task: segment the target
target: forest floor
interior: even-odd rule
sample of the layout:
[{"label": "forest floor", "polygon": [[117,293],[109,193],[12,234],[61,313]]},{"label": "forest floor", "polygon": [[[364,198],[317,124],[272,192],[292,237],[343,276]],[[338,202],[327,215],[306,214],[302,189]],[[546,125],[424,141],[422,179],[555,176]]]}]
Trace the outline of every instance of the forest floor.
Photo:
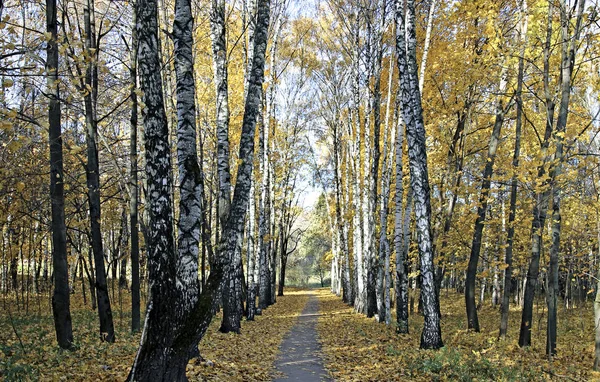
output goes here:
[{"label": "forest floor", "polygon": [[[409,335],[395,334],[395,325],[386,326],[355,312],[329,291],[319,289],[320,311],[318,330],[322,344],[326,367],[335,380],[344,381],[441,381],[445,380],[458,381],[526,381],[549,380],[583,381],[600,380],[600,373],[592,371],[594,356],[594,323],[591,303],[567,310],[560,307],[558,321],[558,353],[551,364],[545,357],[546,321],[543,300],[534,309],[534,320],[531,349],[522,349],[517,345],[520,320],[520,309],[511,307],[508,338],[502,342],[498,340],[500,309],[491,307],[488,302],[478,311],[481,328],[480,334],[466,331],[466,315],[463,295],[444,291],[441,296],[442,334],[445,347],[438,351],[419,350],[423,318],[419,315],[411,315],[409,321]],[[395,310],[391,318],[395,323]]]},{"label": "forest floor", "polygon": [[[545,357],[545,330],[546,318],[543,301],[534,309],[533,346],[528,349],[520,349],[517,344],[520,313],[518,307],[511,310],[508,340],[498,342],[499,309],[486,304],[479,312],[482,333],[467,332],[463,295],[442,292],[441,304],[443,337],[446,347],[439,351],[418,350],[423,319],[418,315],[410,315],[410,335],[397,335],[393,324],[388,327],[357,313],[326,289],[307,291],[286,288],[286,296],[278,297],[275,305],[269,308],[253,322],[242,322],[242,335],[218,333],[221,315],[216,315],[199,348],[206,362],[189,362],[188,375],[191,381],[266,381],[284,376],[285,370],[275,367],[287,362],[284,353],[299,350],[298,358],[313,354],[321,354],[329,376],[339,381],[470,380],[569,380],[577,381],[600,380],[600,373],[591,371],[594,353],[594,330],[591,303],[567,310],[562,307],[559,311],[558,340],[558,355],[551,364]],[[141,337],[129,333],[129,294],[112,299],[117,341],[114,345],[99,341],[96,312],[83,304],[79,295],[72,295],[73,328],[77,350],[68,352],[57,350],[48,295],[39,299],[30,297],[28,312],[13,299],[0,296],[0,380],[84,381],[89,380],[121,381],[126,378]],[[295,337],[295,327],[300,327],[307,318],[311,328],[303,328],[310,338],[308,346]],[[311,294],[318,296],[318,314],[315,298],[308,304]],[[306,375],[320,375],[322,371],[309,370]],[[292,345],[285,344],[291,337]],[[304,316],[298,317],[305,308]]]},{"label": "forest floor", "polygon": [[[14,299],[5,298],[0,304],[0,381],[88,381],[92,380],[113,381],[123,381],[127,376],[140,341],[140,334],[131,335],[129,331],[130,319],[130,300],[128,293],[123,293],[122,299],[113,299],[113,313],[117,343],[111,344],[100,342],[99,338],[96,312],[84,305],[79,295],[72,295],[71,310],[76,351],[60,351],[56,345],[52,316],[47,295],[39,300],[32,298],[27,314],[24,308],[17,309]],[[200,351],[206,362],[189,362],[187,373],[190,381],[270,381],[277,373],[274,366],[284,335],[290,331],[309,298],[309,291],[286,290],[286,296],[277,297],[277,303],[266,310],[252,322],[242,321],[242,335],[218,333],[222,315],[217,313],[200,345]]]}]

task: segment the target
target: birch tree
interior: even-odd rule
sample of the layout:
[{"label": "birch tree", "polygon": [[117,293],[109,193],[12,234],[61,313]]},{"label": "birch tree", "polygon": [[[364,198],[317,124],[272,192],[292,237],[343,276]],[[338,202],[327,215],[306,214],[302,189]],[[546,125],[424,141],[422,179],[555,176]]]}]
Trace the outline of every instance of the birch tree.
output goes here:
[{"label": "birch tree", "polygon": [[411,186],[413,193],[419,251],[421,263],[420,267],[422,279],[421,292],[424,315],[424,327],[421,337],[421,348],[430,349],[437,349],[443,346],[441,330],[439,301],[435,286],[431,230],[431,215],[430,196],[425,139],[425,133],[417,74],[416,55],[416,37],[414,19],[414,1],[408,0],[405,7],[401,1],[396,0],[396,44],[402,103],[403,118],[407,128],[408,149],[411,177]]}]

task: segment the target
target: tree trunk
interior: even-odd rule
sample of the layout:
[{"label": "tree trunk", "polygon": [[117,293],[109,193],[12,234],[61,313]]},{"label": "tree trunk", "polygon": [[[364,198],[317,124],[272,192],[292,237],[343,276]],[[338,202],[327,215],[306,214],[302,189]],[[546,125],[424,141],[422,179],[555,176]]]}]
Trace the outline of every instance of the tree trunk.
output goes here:
[{"label": "tree trunk", "polygon": [[556,353],[557,321],[557,302],[559,290],[558,281],[561,226],[561,187],[557,182],[557,178],[561,175],[564,156],[563,150],[570,100],[572,74],[574,67],[583,14],[585,7],[585,0],[581,0],[578,5],[576,25],[573,36],[569,34],[570,18],[567,14],[567,4],[560,4],[560,15],[562,44],[561,49],[561,78],[559,111],[554,135],[556,146],[554,157],[555,164],[551,175],[553,205],[551,229],[552,233],[552,244],[550,250],[550,258],[547,302],[548,306],[547,342],[546,351],[550,361]]},{"label": "tree trunk", "polygon": [[257,268],[256,259],[257,256],[255,242],[255,199],[256,195],[255,190],[254,180],[252,177],[251,184],[249,206],[248,228],[247,237],[247,283],[248,287],[246,305],[247,315],[246,317],[248,321],[254,320],[256,297],[256,288],[255,269]]},{"label": "tree trunk", "polygon": [[[241,273],[241,254],[245,219],[249,204],[251,181],[254,162],[254,142],[257,117],[260,112],[264,75],[265,57],[268,34],[270,0],[260,0],[257,5],[257,25],[254,37],[254,50],[247,95],[245,105],[240,144],[238,172],[229,216],[223,228],[221,240],[219,244],[220,252],[233,261],[229,274],[229,286],[224,289],[223,319],[220,330],[222,332],[240,332],[240,322],[243,311],[241,304],[241,283],[243,275]],[[229,288],[229,294],[224,293]]]},{"label": "tree trunk", "polygon": [[[526,277],[523,298],[523,308],[519,339],[519,346],[523,347],[530,346],[531,342],[531,333],[533,314],[533,306],[535,293],[539,271],[540,253],[543,245],[542,235],[545,224],[550,195],[550,185],[548,180],[544,180],[534,196],[533,216],[531,232],[532,241],[531,258]],[[551,1],[548,5],[548,19],[546,29],[546,39],[544,49],[544,70],[543,75],[546,111],[546,125],[544,137],[541,147],[544,162],[538,167],[538,179],[542,180],[545,176],[547,171],[546,167],[551,158],[549,158],[548,151],[549,143],[553,128],[554,114],[555,104],[550,89],[550,62],[553,15],[554,6]]]},{"label": "tree trunk", "polygon": [[388,208],[390,193],[393,158],[393,150],[391,149],[394,145],[394,129],[396,126],[395,119],[397,115],[397,111],[394,107],[392,125],[392,131],[390,131],[390,119],[392,96],[393,74],[393,61],[391,58],[389,62],[385,121],[384,130],[384,142],[381,185],[380,216],[380,224],[379,247],[380,268],[383,275],[381,278],[382,290],[378,299],[382,301],[378,305],[378,310],[379,322],[385,322],[388,326],[391,322],[390,291],[391,282],[390,277],[390,245],[388,237]]},{"label": "tree trunk", "polygon": [[527,0],[523,0],[520,11],[520,36],[519,40],[522,47],[520,51],[518,66],[516,97],[516,104],[517,110],[516,114],[515,139],[513,158],[512,164],[514,173],[512,177],[511,184],[509,215],[507,239],[505,255],[505,262],[506,266],[504,274],[504,285],[503,289],[501,309],[500,338],[506,338],[508,327],[510,297],[512,282],[512,259],[515,229],[516,210],[517,204],[518,180],[516,172],[519,166],[519,162],[521,142],[522,120],[523,109],[522,96],[522,92],[524,72],[524,48],[527,40],[528,16]]},{"label": "tree trunk", "polygon": [[54,289],[52,297],[52,308],[57,341],[60,347],[64,349],[70,349],[73,345],[72,322],[70,312],[70,295],[68,287],[68,272],[64,202],[64,188],[61,116],[58,75],[58,36],[57,7],[56,0],[46,0],[46,11],[47,31],[50,35],[47,47],[46,74],[49,99],[48,119],[49,123],[50,167],[50,192],[52,215],[52,251],[54,282]]},{"label": "tree trunk", "polygon": [[[259,276],[259,304],[258,308],[262,310],[268,307],[270,299],[270,288],[269,284],[270,276],[268,262],[268,245],[267,240],[271,240],[268,236],[268,209],[270,195],[269,191],[268,162],[268,148],[269,132],[264,123],[260,123],[259,144],[260,168],[262,177],[261,182],[261,190],[259,194],[259,239],[258,248],[259,252],[258,256]],[[258,116],[263,122],[262,113]]]},{"label": "tree trunk", "polygon": [[[383,31],[385,27],[386,1],[382,4],[381,15],[381,25],[374,34],[375,42],[373,52],[375,56],[372,61],[373,69],[373,79],[374,85],[370,107],[373,113],[373,146],[372,155],[365,155],[365,161],[368,165],[368,158],[372,156],[369,178],[365,180],[369,188],[369,192],[367,205],[369,210],[366,220],[367,227],[364,245],[368,252],[367,261],[367,317],[373,317],[378,312],[376,282],[378,263],[378,257],[376,243],[375,222],[377,214],[378,200],[378,187],[379,163],[381,154],[380,145],[381,115],[381,88],[380,84],[381,80],[383,48]],[[365,138],[365,153],[369,150],[370,143],[369,129],[366,129]],[[370,121],[365,116],[365,127]]]},{"label": "tree trunk", "polygon": [[477,267],[480,255],[483,235],[484,224],[487,212],[488,201],[493,173],[493,168],[496,156],[497,149],[501,138],[501,131],[504,120],[505,113],[503,99],[507,84],[505,64],[503,65],[498,92],[495,121],[490,139],[482,180],[481,191],[479,199],[476,219],[466,277],[465,297],[468,329],[474,330],[476,333],[480,331],[475,299],[475,286],[477,271]]},{"label": "tree trunk", "polygon": [[85,84],[92,91],[86,91],[85,96],[86,138],[87,146],[87,162],[86,171],[89,205],[89,213],[91,229],[91,242],[96,274],[96,294],[100,324],[100,334],[102,341],[115,342],[114,328],[106,278],[101,228],[100,174],[98,158],[98,152],[96,140],[97,136],[97,112],[96,108],[97,100],[98,74],[96,62],[98,53],[96,43],[94,8],[93,0],[88,0],[84,10],[85,28],[85,50],[90,57],[85,76]]},{"label": "tree trunk", "polygon": [[[411,203],[409,198],[406,205],[403,202],[404,193],[403,178],[403,154],[404,132],[404,125],[401,118],[397,118],[395,150],[396,165],[395,206],[394,244],[396,255],[396,271],[395,284],[397,333],[408,334],[409,303],[408,260],[404,242],[407,239],[408,227],[405,226],[410,223],[410,216],[409,212]],[[397,94],[396,104],[400,103],[400,94]]]},{"label": "tree trunk", "polygon": [[196,124],[194,68],[193,53],[193,39],[192,35],[194,27],[190,0],[175,0],[175,17],[173,27],[173,38],[175,50],[175,62],[177,105],[177,150],[180,192],[177,248],[178,252],[177,261],[177,285],[180,293],[179,302],[182,309],[180,319],[184,320],[189,311],[195,306],[200,290],[198,279],[198,262],[200,238],[200,231],[202,220],[202,183],[200,167],[198,161]]},{"label": "tree trunk", "polygon": [[407,129],[411,178],[411,184],[415,204],[416,228],[418,233],[419,251],[421,262],[421,298],[423,302],[424,324],[420,347],[424,349],[437,349],[443,346],[441,330],[439,301],[435,286],[431,230],[431,209],[424,127],[420,95],[418,88],[418,81],[416,59],[416,37],[414,20],[415,16],[414,1],[408,0],[406,4],[406,26],[405,24],[404,5],[402,1],[396,0],[396,30],[397,36],[396,43],[400,83],[402,94],[402,110]]},{"label": "tree trunk", "polygon": [[130,128],[130,196],[129,206],[131,243],[130,247],[131,267],[131,304],[132,308],[131,327],[131,331],[134,333],[140,330],[140,281],[139,258],[139,238],[138,215],[138,168],[137,135],[138,116],[137,83],[137,64],[138,42],[136,25],[137,21],[135,8],[132,15],[132,37],[130,57],[130,95],[131,105]]}]

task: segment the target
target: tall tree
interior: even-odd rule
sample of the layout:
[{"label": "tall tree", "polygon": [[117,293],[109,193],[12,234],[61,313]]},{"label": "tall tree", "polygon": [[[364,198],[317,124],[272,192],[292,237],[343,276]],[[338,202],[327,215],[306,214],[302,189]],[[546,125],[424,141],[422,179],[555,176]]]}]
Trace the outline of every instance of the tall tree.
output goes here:
[{"label": "tall tree", "polygon": [[[533,209],[531,258],[527,274],[519,340],[520,347],[530,346],[533,311],[533,303],[539,272],[540,254],[543,243],[542,237],[551,198],[559,198],[553,202],[552,244],[550,253],[549,286],[548,304],[549,304],[547,353],[550,357],[555,353],[556,339],[556,293],[558,293],[558,255],[560,240],[560,190],[555,182],[562,170],[564,137],[566,131],[566,127],[578,41],[581,33],[585,0],[577,3],[577,8],[570,8],[566,3],[560,3],[558,7],[561,21],[561,65],[559,73],[559,116],[554,127],[556,103],[551,86],[551,62],[553,22],[556,5],[549,1],[543,59],[543,77],[544,99],[546,110],[546,127],[541,146],[543,161],[537,170],[541,186],[536,192]],[[552,136],[556,142],[556,152],[552,154],[548,152]],[[572,12],[576,12],[575,28],[571,34],[569,30],[572,16]]]},{"label": "tall tree", "polygon": [[578,44],[582,26],[583,14],[585,7],[585,0],[578,0],[575,26],[572,35],[570,31],[571,19],[574,8],[570,9],[570,2],[566,1],[560,4],[561,50],[559,111],[554,136],[555,142],[554,167],[551,173],[552,191],[552,223],[551,228],[552,240],[548,273],[548,316],[546,353],[551,361],[556,352],[557,326],[557,314],[559,287],[559,260],[561,237],[561,184],[557,181],[563,170],[565,136],[569,111],[573,74]]},{"label": "tall tree", "polygon": [[395,0],[396,10],[395,14],[396,26],[396,46],[402,102],[402,111],[407,130],[408,149],[410,167],[411,183],[413,194],[419,252],[421,261],[420,268],[422,280],[421,289],[424,317],[424,326],[421,337],[421,348],[430,349],[437,349],[443,346],[441,331],[440,312],[438,296],[435,284],[431,229],[431,210],[425,138],[425,132],[418,81],[416,57],[415,5],[413,0],[407,0],[405,8],[402,0]]},{"label": "tall tree", "polygon": [[98,90],[98,49],[96,36],[95,13],[94,0],[87,0],[84,10],[85,44],[85,52],[88,64],[85,73],[85,89],[84,93],[87,153],[86,175],[88,191],[89,214],[91,229],[91,244],[94,257],[96,294],[100,327],[100,333],[102,341],[115,342],[114,327],[106,277],[101,227],[100,173],[97,144],[98,130],[97,110]]},{"label": "tall tree", "polygon": [[502,66],[501,71],[495,112],[496,114],[495,119],[488,147],[485,165],[482,178],[481,190],[479,199],[470,255],[467,269],[466,278],[465,298],[466,306],[468,328],[473,330],[479,333],[480,330],[475,301],[475,284],[478,264],[482,243],[484,224],[487,212],[490,189],[497,149],[500,142],[502,126],[504,122],[505,108],[503,101],[504,94],[506,90],[507,78],[506,66]]},{"label": "tall tree", "polygon": [[46,73],[49,102],[48,116],[49,128],[50,158],[50,192],[52,215],[52,254],[54,277],[54,289],[52,297],[52,306],[57,342],[61,348],[70,349],[73,345],[72,321],[70,311],[70,295],[68,279],[68,272],[64,202],[64,183],[60,97],[59,93],[58,70],[59,57],[58,44],[57,0],[46,0],[46,15],[47,31],[50,35],[47,47]]},{"label": "tall tree", "polygon": [[517,201],[518,185],[518,180],[516,172],[519,165],[521,145],[523,110],[523,99],[522,94],[524,75],[524,58],[528,25],[528,15],[527,0],[522,0],[519,13],[519,43],[521,47],[518,62],[517,85],[515,93],[516,105],[515,138],[512,166],[513,174],[511,181],[511,187],[508,226],[505,256],[505,260],[506,268],[504,274],[504,283],[501,308],[501,319],[499,336],[505,339],[508,328],[508,321],[510,298],[512,282],[512,266]]},{"label": "tall tree", "polygon": [[190,0],[176,0],[175,5],[175,17],[173,27],[173,38],[175,49],[175,61],[177,108],[177,150],[179,173],[180,192],[177,248],[178,252],[177,267],[177,279],[182,301],[184,316],[196,304],[199,292],[198,271],[198,258],[200,239],[200,232],[202,217],[202,184],[201,173],[198,161],[196,134],[196,114],[195,105],[196,99],[194,78],[193,44],[192,34],[194,29]]},{"label": "tall tree", "polygon": [[270,0],[259,0],[257,4],[257,23],[254,35],[254,48],[244,112],[239,150],[239,164],[230,212],[223,230],[219,245],[220,256],[226,256],[231,263],[228,273],[229,294],[225,295],[223,319],[220,330],[224,332],[240,332],[240,323],[242,315],[241,296],[241,258],[244,224],[249,203],[251,183],[254,161],[254,142],[257,119],[260,109],[264,76],[265,57],[268,38],[268,31],[270,7]]},{"label": "tall tree", "polygon": [[138,163],[137,140],[138,111],[137,88],[137,58],[138,42],[136,26],[136,13],[134,8],[132,18],[132,35],[130,57],[130,95],[131,105],[130,128],[130,197],[129,204],[131,245],[130,246],[131,268],[131,289],[132,309],[131,328],[132,332],[136,332],[140,330],[140,281],[139,258],[138,202]]}]

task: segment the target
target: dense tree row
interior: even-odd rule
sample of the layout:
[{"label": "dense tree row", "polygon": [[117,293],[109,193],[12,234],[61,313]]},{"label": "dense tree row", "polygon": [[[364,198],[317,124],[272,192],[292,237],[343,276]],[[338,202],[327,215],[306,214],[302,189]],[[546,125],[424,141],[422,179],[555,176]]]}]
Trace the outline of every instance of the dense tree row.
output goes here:
[{"label": "dense tree row", "polygon": [[[19,309],[35,309],[29,301],[51,293],[58,345],[68,349],[74,345],[69,296],[76,291],[97,311],[100,341],[115,342],[112,308],[116,294],[131,290],[132,331],[139,331],[144,301],[146,305],[142,342],[130,374],[130,380],[184,380],[186,366],[218,308],[223,312],[220,331],[242,333],[243,318],[252,320],[284,293],[286,279],[308,282],[311,275],[330,276],[331,290],[360,313],[408,333],[410,313],[424,314],[421,348],[436,349],[443,346],[439,302],[445,288],[464,294],[468,329],[479,332],[478,305],[489,303],[499,307],[499,337],[506,337],[510,303],[521,307],[520,346],[530,346],[535,296],[544,294],[547,308],[547,353],[550,360],[556,352],[558,303],[570,308],[596,296],[597,368],[600,361],[599,217],[598,166],[598,43],[596,2],[580,1],[439,2],[435,0],[325,0],[308,4],[282,0],[240,1],[138,0],[134,2],[37,0],[0,2],[0,223],[2,227],[1,291],[14,297]],[[308,223],[303,222],[302,193],[308,186],[323,192]]]}]

